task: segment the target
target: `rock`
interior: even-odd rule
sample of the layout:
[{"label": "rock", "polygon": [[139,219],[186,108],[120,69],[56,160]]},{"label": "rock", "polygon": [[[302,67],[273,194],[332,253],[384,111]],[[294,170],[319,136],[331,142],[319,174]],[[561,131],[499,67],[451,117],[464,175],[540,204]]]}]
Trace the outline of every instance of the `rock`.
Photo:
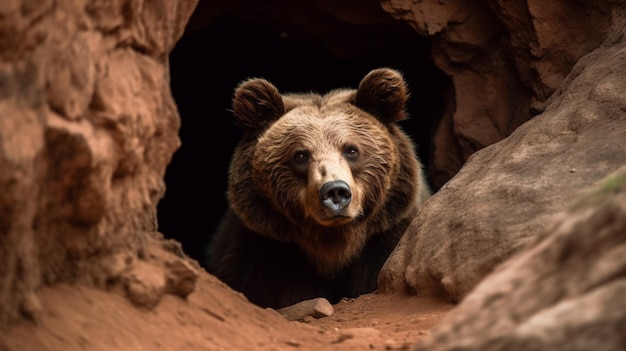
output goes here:
[{"label": "rock", "polygon": [[293,305],[277,309],[277,311],[287,319],[297,321],[303,321],[306,317],[321,318],[331,316],[334,312],[334,308],[326,298],[316,298],[314,299],[306,300]]},{"label": "rock", "polygon": [[358,327],[354,328],[338,329],[339,335],[334,343],[335,344],[341,344],[341,347],[347,349],[353,350],[368,349],[374,349],[376,344],[381,344],[381,332],[375,328],[369,327]]},{"label": "rock", "polygon": [[385,346],[385,350],[408,350],[410,349],[412,345],[408,342],[390,339],[385,341],[384,346]]},{"label": "rock", "polygon": [[383,292],[406,291],[421,295],[443,296],[452,301],[459,301],[498,264],[504,261],[536,236],[551,216],[565,209],[574,199],[595,186],[605,177],[626,163],[626,112],[623,94],[626,89],[626,41],[623,34],[623,26],[616,22],[615,28],[607,40],[607,44],[581,59],[558,92],[551,98],[545,112],[522,125],[507,139],[475,153],[456,176],[427,201],[384,266],[379,277],[379,287]]},{"label": "rock", "polygon": [[[178,130],[180,118],[170,90],[168,54],[180,37],[197,0],[121,1],[107,2],[10,0],[0,4],[0,190],[0,304],[0,328],[25,315],[35,315],[37,307],[32,296],[44,287],[63,282],[91,286],[105,287],[126,269],[125,258],[136,253],[148,233],[156,231],[156,207],[165,190],[163,176],[173,154],[180,145]],[[129,296],[141,305],[152,306],[158,299],[164,278],[139,270],[128,282]]]},{"label": "rock", "polygon": [[139,307],[150,309],[154,308],[158,304],[165,293],[166,285],[166,281],[162,269],[142,261],[137,261],[132,269],[124,275],[123,280],[127,295],[132,303]]},{"label": "rock", "polygon": [[359,327],[357,328],[346,328],[340,330],[340,337],[345,339],[352,338],[373,339],[379,337],[381,333],[378,329],[371,327]]},{"label": "rock", "polygon": [[190,293],[194,291],[199,274],[198,270],[194,266],[184,259],[174,259],[166,262],[165,265],[167,270],[166,275],[166,292],[177,295],[183,298],[187,297]]},{"label": "rock", "polygon": [[42,312],[42,305],[40,300],[38,296],[34,293],[30,293],[25,295],[23,300],[20,306],[20,310],[23,315],[27,318],[33,321],[38,322],[40,321]]},{"label": "rock", "polygon": [[585,350],[610,351],[624,349],[626,321],[626,165],[618,174],[604,182],[596,193],[576,202],[568,211],[554,215],[549,224],[520,252],[513,256],[489,275],[420,342],[415,346],[414,350],[562,350]]},{"label": "rock", "polygon": [[[545,108],[547,99],[556,91],[572,67],[581,57],[601,45],[611,25],[610,3],[587,2],[576,4],[560,1],[550,3],[493,1],[475,2],[426,0],[411,4],[400,0],[382,0],[381,6],[394,17],[405,21],[422,34],[433,38],[432,58],[450,78],[455,90],[448,99],[448,105],[434,133],[432,146],[431,175],[437,188],[443,185],[458,172],[471,154],[510,135],[515,129]],[[579,26],[570,26],[571,21],[576,21]]]}]

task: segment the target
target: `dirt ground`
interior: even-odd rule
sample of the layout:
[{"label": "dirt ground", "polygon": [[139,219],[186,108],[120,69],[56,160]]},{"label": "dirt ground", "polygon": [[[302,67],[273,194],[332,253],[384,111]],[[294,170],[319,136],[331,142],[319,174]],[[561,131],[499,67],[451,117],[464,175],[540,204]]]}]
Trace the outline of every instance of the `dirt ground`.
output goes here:
[{"label": "dirt ground", "polygon": [[380,294],[372,293],[353,299],[346,299],[335,305],[335,314],[330,317],[312,320],[308,323],[319,328],[328,333],[340,334],[336,341],[343,340],[344,345],[337,343],[336,347],[328,347],[329,350],[343,350],[368,349],[356,347],[365,344],[369,349],[380,350],[408,350],[415,341],[428,334],[429,330],[454,306],[441,301],[429,298],[418,298],[413,296]]},{"label": "dirt ground", "polygon": [[407,350],[418,339],[422,337],[453,307],[449,304],[431,299],[400,295],[367,294],[355,299],[346,299],[335,305],[335,313],[329,318],[309,319],[304,322],[288,321],[274,310],[260,308],[249,303],[239,294],[232,291],[212,276],[202,273],[197,283],[196,290],[185,299],[166,294],[154,309],[148,310],[135,307],[121,292],[65,285],[59,285],[43,289],[39,294],[43,310],[35,320],[22,320],[10,329],[0,332],[0,350],[235,350]]}]

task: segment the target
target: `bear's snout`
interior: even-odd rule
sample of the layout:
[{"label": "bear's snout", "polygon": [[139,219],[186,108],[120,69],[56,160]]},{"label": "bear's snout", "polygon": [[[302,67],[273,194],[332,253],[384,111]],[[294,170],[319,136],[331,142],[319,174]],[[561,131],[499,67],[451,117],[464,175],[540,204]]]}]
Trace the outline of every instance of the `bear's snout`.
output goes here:
[{"label": "bear's snout", "polygon": [[338,212],[342,210],[350,204],[352,197],[352,192],[350,186],[346,182],[342,181],[331,181],[326,183],[321,187],[319,192],[320,200],[324,206],[334,211],[334,212]]}]

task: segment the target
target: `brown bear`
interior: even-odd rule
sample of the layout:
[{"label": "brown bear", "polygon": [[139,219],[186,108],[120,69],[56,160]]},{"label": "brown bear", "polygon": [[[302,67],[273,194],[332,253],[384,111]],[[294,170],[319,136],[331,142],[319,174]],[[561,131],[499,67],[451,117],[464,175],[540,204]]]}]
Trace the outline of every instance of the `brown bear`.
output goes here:
[{"label": "brown bear", "polygon": [[375,290],[379,270],[430,192],[412,142],[396,123],[407,118],[405,105],[409,96],[408,89],[401,73],[388,67],[371,71],[362,79],[357,89],[338,89],[325,94],[281,94],[273,84],[261,78],[249,79],[239,84],[234,93],[232,108],[235,123],[245,131],[233,154],[229,172],[227,196],[229,207],[210,245],[208,270],[232,288],[241,292],[253,303],[263,307],[279,308],[312,298],[323,297],[334,303],[343,297],[355,297]]}]

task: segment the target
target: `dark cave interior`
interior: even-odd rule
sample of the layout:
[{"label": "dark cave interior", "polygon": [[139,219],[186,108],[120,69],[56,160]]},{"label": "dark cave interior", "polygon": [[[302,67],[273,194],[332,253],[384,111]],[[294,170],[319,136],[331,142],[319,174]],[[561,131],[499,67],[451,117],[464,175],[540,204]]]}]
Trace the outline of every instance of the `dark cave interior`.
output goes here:
[{"label": "dark cave interior", "polygon": [[[182,145],[175,153],[165,175],[166,194],[157,207],[159,230],[167,238],[173,238],[181,243],[185,252],[203,266],[206,259],[206,248],[211,236],[227,206],[225,195],[230,157],[240,135],[239,131],[231,122],[229,110],[233,89],[241,80],[251,77],[262,77],[272,82],[283,92],[297,92],[312,91],[322,93],[340,87],[356,88],[361,79],[373,68],[390,67],[402,71],[412,93],[407,109],[411,117],[400,124],[416,142],[423,165],[428,166],[432,133],[443,108],[447,78],[433,63],[429,55],[429,41],[407,27],[400,33],[396,27],[388,32],[378,29],[377,34],[383,36],[385,47],[349,55],[338,56],[321,43],[316,43],[291,35],[289,30],[280,31],[234,15],[227,15],[201,28],[188,29],[170,54],[171,89],[181,117],[180,137]],[[363,31],[363,36],[369,35],[367,31]],[[363,41],[367,42],[367,38],[358,38]]]}]

